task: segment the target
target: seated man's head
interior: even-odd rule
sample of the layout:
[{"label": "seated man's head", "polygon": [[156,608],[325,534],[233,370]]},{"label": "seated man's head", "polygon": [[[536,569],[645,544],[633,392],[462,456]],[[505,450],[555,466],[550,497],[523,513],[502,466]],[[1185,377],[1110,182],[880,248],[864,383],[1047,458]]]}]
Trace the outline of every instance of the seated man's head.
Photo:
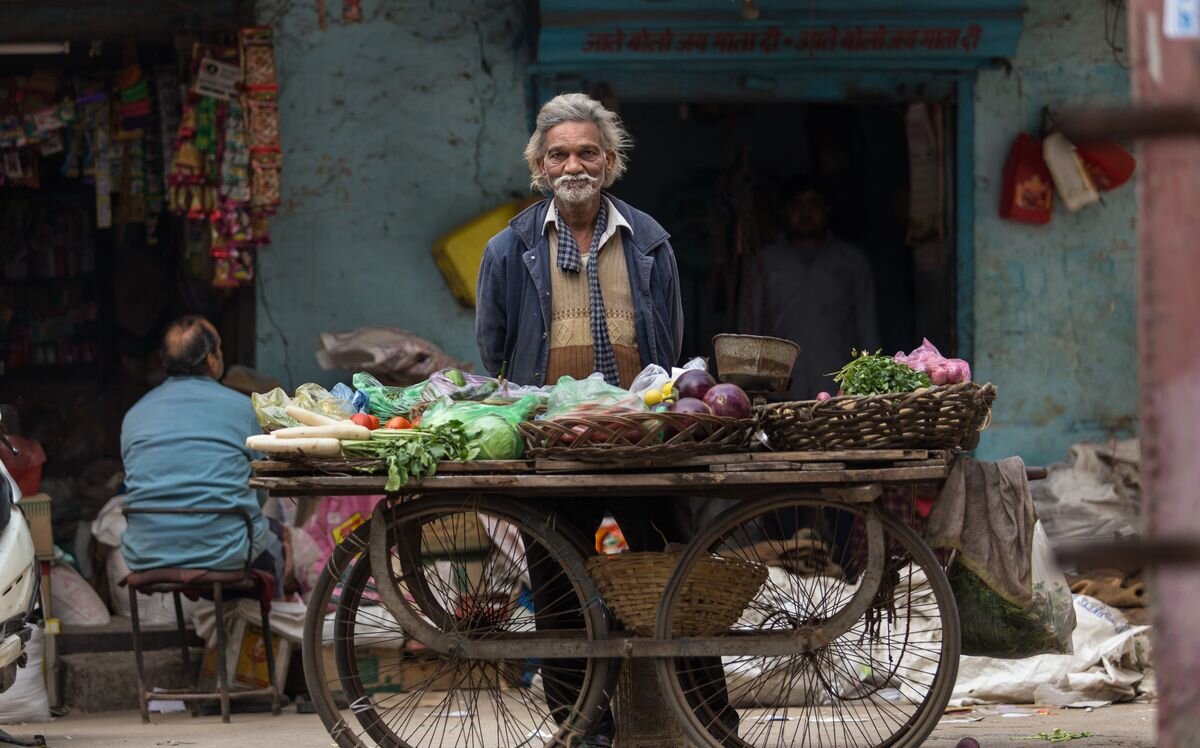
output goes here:
[{"label": "seated man's head", "polygon": [[172,322],[164,333],[160,354],[165,372],[169,376],[207,376],[219,380],[224,372],[224,363],[221,348],[221,338],[215,327],[203,317],[196,315],[188,315]]},{"label": "seated man's head", "polygon": [[524,154],[530,169],[532,188],[545,193],[552,192],[563,205],[578,205],[597,200],[601,189],[611,186],[625,171],[630,138],[618,116],[604,107],[601,103],[582,93],[561,94],[544,104],[537,117],[535,130],[528,143]]},{"label": "seated man's head", "polygon": [[815,242],[825,238],[828,225],[828,207],[819,180],[809,175],[798,175],[788,180],[783,187],[781,209],[783,222],[789,238],[800,241]]}]

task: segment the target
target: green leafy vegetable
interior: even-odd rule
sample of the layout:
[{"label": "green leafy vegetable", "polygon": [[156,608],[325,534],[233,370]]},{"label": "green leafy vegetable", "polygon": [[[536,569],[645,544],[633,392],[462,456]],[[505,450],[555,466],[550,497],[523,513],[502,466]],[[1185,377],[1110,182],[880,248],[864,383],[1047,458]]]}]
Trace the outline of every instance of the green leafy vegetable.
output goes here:
[{"label": "green leafy vegetable", "polygon": [[855,357],[839,371],[831,375],[840,386],[843,394],[860,396],[913,391],[932,384],[928,375],[914,370],[903,364],[896,362],[892,357],[864,352],[851,351]]},{"label": "green leafy vegetable", "polygon": [[443,460],[466,461],[472,457],[467,435],[461,423],[453,421],[429,429],[396,431],[378,435],[370,440],[342,442],[342,453],[349,457],[360,457],[381,460],[388,466],[388,479],[385,485],[385,492],[395,492],[412,480],[416,480],[436,474],[438,463]]}]

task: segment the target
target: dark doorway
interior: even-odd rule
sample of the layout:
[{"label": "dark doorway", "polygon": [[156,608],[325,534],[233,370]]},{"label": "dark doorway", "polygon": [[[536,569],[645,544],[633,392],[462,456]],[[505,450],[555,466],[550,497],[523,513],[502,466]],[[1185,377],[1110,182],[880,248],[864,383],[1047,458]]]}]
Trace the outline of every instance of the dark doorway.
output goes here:
[{"label": "dark doorway", "polygon": [[825,185],[831,205],[831,229],[837,237],[861,247],[869,257],[875,280],[877,320],[883,351],[910,350],[928,336],[948,355],[954,350],[954,247],[950,206],[953,135],[945,107],[933,105],[924,108],[939,145],[936,165],[927,156],[918,186],[928,204],[940,205],[937,230],[916,237],[910,230],[910,104],[906,103],[677,103],[621,102],[620,112],[635,140],[630,169],[613,192],[658,219],[671,234],[681,271],[686,321],[684,355],[711,355],[711,336],[737,329],[737,249],[773,241],[781,231],[778,193],[783,182],[799,172],[818,176]]}]

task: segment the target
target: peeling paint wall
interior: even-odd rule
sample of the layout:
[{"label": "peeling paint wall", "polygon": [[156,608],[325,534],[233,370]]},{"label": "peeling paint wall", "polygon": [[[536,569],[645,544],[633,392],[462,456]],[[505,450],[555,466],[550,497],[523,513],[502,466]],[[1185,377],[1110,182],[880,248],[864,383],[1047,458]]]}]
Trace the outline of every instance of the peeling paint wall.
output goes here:
[{"label": "peeling paint wall", "polygon": [[[1022,128],[1036,132],[1044,104],[1054,109],[1125,104],[1129,98],[1129,76],[1105,41],[1107,3],[1094,0],[1030,0],[1018,53],[1011,72],[989,71],[980,74],[976,87],[975,146],[975,367],[978,378],[994,381],[1000,389],[992,426],[984,435],[979,452],[989,458],[1018,454],[1037,465],[1063,460],[1070,443],[1130,434],[1136,423],[1135,252],[1136,203],[1134,182],[1104,196],[1104,202],[1071,214],[1058,202],[1052,223],[1038,228],[1000,220],[997,215],[1002,168],[1009,146]],[[1117,43],[1127,47],[1124,23],[1114,32]]]},{"label": "peeling paint wall", "polygon": [[438,236],[517,194],[527,193],[528,173],[521,155],[527,136],[524,72],[529,56],[523,3],[504,0],[375,0],[362,4],[362,22],[346,22],[340,0],[259,0],[258,19],[275,27],[284,159],[283,207],[271,226],[273,244],[259,253],[257,366],[293,386],[310,380],[328,384],[348,378],[342,373],[321,371],[314,356],[319,333],[368,325],[395,326],[413,331],[466,361],[477,361],[472,311],[454,301],[432,259],[431,248]]}]

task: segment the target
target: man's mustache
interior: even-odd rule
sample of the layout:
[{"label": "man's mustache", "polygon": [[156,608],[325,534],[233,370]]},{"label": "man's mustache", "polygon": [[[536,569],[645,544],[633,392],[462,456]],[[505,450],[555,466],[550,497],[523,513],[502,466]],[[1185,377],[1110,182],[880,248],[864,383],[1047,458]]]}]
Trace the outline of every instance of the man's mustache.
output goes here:
[{"label": "man's mustache", "polygon": [[553,185],[557,187],[572,185],[590,185],[598,183],[599,179],[586,174],[580,174],[576,175],[564,175],[554,180]]}]

